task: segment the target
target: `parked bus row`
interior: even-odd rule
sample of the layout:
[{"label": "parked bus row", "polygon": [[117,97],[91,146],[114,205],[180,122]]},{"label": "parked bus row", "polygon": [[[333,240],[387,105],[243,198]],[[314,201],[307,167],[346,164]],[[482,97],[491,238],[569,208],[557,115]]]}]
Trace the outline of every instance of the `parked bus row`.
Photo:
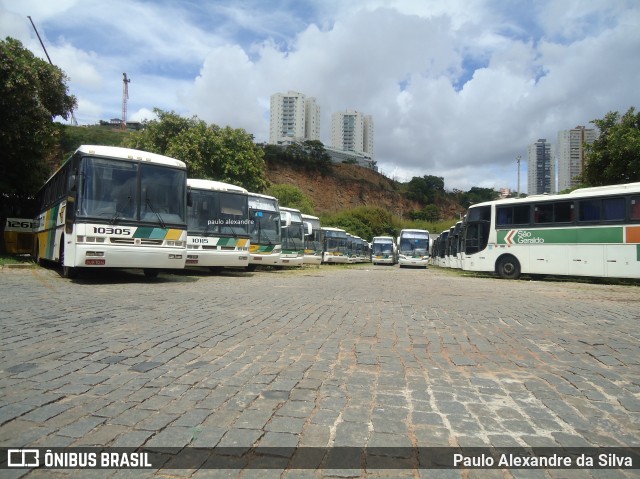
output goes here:
[{"label": "parked bus row", "polygon": [[36,197],[38,208],[34,219],[9,218],[5,235],[11,253],[31,252],[38,263],[44,260],[60,263],[65,277],[73,277],[80,268],[141,268],[147,276],[154,277],[163,269],[181,269],[185,267],[206,267],[214,270],[226,267],[238,267],[253,270],[259,265],[289,267],[311,264],[370,261],[370,243],[341,229],[321,227],[319,218],[303,214],[296,209],[280,207],[275,197],[251,192],[238,186],[216,181],[187,178],[186,165],[181,161],[161,155],[126,148],[86,145],[80,147],[47,181]]},{"label": "parked bus row", "polygon": [[490,272],[506,279],[518,279],[521,274],[538,275],[558,275],[639,279],[640,275],[640,183],[625,184],[577,189],[567,194],[530,196],[526,198],[497,200],[471,205],[464,220],[439,236],[434,243],[432,254],[433,263],[443,267],[460,268],[467,271]]},{"label": "parked bus row", "polygon": [[401,267],[409,266],[427,268],[429,261],[431,242],[430,234],[427,230],[415,229],[403,229],[395,240],[392,236],[378,236],[373,238],[372,245],[372,263],[392,265],[397,264]]}]

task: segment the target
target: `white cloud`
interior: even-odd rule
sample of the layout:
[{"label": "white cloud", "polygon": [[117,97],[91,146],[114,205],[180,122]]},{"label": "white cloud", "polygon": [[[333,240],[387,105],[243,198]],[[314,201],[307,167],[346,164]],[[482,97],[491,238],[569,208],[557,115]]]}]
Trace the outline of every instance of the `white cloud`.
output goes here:
[{"label": "white cloud", "polygon": [[261,141],[268,139],[269,97],[276,92],[295,90],[317,98],[322,114],[322,140],[328,143],[331,113],[351,107],[375,117],[376,159],[383,170],[411,176],[444,175],[447,187],[466,189],[472,186],[516,187],[515,156],[526,158],[527,145],[540,137],[555,142],[558,130],[587,124],[611,110],[625,111],[639,103],[640,64],[634,60],[640,48],[640,7],[635,0],[550,1],[514,3],[489,1],[383,0],[356,1],[328,0],[268,3],[253,1],[192,4],[114,0],[110,2],[46,2],[47,8],[36,9],[34,2],[0,2],[0,32],[16,37],[40,56],[41,49],[26,17],[28,10],[37,11],[39,27],[53,59],[71,77],[70,90],[79,97],[78,118],[94,121],[121,116],[122,71],[130,77],[129,119],[143,119],[155,106],[211,122],[245,129]]}]

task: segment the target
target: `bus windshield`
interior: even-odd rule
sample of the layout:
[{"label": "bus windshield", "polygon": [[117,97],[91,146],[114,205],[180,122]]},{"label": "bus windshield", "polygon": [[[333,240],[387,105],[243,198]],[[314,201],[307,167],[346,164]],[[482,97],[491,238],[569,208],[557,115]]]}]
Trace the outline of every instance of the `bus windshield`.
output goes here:
[{"label": "bus windshield", "polygon": [[126,220],[158,223],[185,224],[186,216],[183,198],[185,194],[186,171],[156,165],[91,157],[85,157],[82,162],[81,170],[82,186],[78,200],[80,205],[79,214],[84,217],[110,218],[113,223],[119,220]]},{"label": "bus windshield", "polygon": [[218,191],[191,189],[192,205],[188,210],[188,234],[200,234],[204,236],[210,236],[214,234],[231,235],[248,235],[248,212],[247,195]]},{"label": "bus windshield", "polygon": [[393,254],[393,242],[391,241],[385,242],[381,242],[375,241],[373,244],[373,254],[376,255],[389,254]]},{"label": "bus windshield", "polygon": [[292,224],[284,228],[283,229],[282,245],[283,249],[302,249],[304,246],[304,238],[303,223],[292,223]]},{"label": "bus windshield", "polygon": [[414,234],[409,234],[401,237],[399,248],[399,253],[409,253],[417,255],[426,255],[428,250],[429,240],[427,236],[425,236]]},{"label": "bus windshield", "polygon": [[276,211],[253,210],[251,213],[251,225],[250,240],[252,244],[266,244],[273,245],[280,244],[280,214]]}]

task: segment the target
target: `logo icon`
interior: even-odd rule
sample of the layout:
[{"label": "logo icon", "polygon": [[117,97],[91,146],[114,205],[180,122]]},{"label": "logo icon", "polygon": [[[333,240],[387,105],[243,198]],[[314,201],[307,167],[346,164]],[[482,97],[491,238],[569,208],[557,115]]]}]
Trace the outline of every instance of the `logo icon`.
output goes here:
[{"label": "logo icon", "polygon": [[8,449],[7,453],[8,457],[8,467],[39,467],[39,449]]}]

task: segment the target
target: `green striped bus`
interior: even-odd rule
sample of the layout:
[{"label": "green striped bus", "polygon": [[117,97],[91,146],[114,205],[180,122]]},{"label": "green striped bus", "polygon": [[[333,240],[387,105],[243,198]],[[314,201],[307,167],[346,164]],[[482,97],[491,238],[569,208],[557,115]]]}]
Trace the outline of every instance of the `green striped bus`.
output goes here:
[{"label": "green striped bus", "polygon": [[47,260],[60,263],[64,277],[74,277],[81,268],[142,268],[146,276],[155,277],[161,269],[185,268],[187,232],[186,210],[187,206],[186,167],[182,161],[153,153],[124,148],[96,145],[83,145],[75,152],[42,187],[37,196],[38,212],[36,217],[34,255],[37,261]]},{"label": "green striped bus", "polygon": [[542,275],[558,275],[627,278],[640,278],[640,183],[627,184],[578,189],[568,194],[531,196],[526,198],[497,200],[473,205],[469,208],[463,228],[462,255],[462,268],[468,271],[494,272],[504,279],[517,279],[521,274]]}]

